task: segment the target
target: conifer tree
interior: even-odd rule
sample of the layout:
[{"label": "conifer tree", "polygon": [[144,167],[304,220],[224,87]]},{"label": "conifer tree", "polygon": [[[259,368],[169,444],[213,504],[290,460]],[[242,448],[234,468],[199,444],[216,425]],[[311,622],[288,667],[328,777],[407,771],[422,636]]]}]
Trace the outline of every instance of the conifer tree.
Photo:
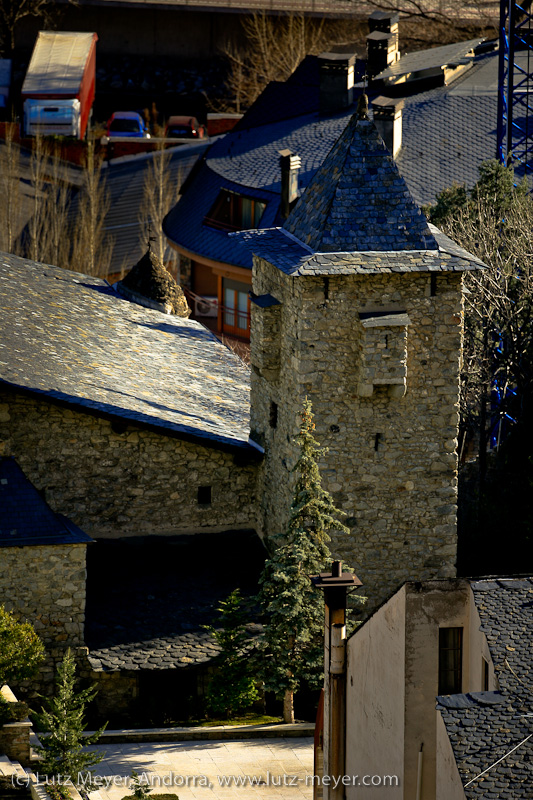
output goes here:
[{"label": "conifer tree", "polygon": [[206,626],[221,649],[219,657],[219,668],[209,683],[207,694],[207,704],[210,711],[215,714],[220,714],[226,717],[249,709],[259,697],[255,681],[250,669],[250,657],[254,644],[251,640],[246,628],[249,616],[239,589],[235,589],[219,606],[220,617],[219,622],[220,627]]},{"label": "conifer tree", "polygon": [[54,697],[45,701],[46,706],[38,717],[39,723],[49,735],[41,740],[42,746],[36,749],[42,759],[39,771],[60,783],[67,779],[89,791],[93,785],[93,776],[90,768],[100,762],[103,757],[99,753],[82,751],[87,745],[96,744],[106,725],[90,736],[84,736],[85,724],[84,717],[86,704],[93,699],[96,693],[96,688],[85,689],[79,692],[75,692],[75,681],[76,663],[71,651],[67,650],[63,659],[57,670],[56,681],[56,692]]},{"label": "conifer tree", "polygon": [[260,581],[262,586],[259,598],[267,619],[263,643],[263,676],[265,688],[284,698],[284,722],[294,722],[293,696],[303,681],[318,689],[323,679],[323,651],[324,605],[322,593],[315,590],[310,581],[310,576],[325,570],[331,565],[332,559],[328,544],[330,540],[329,532],[334,530],[349,533],[349,529],[338,519],[345,514],[336,508],[330,494],[322,488],[318,460],[326,452],[313,436],[314,425],[311,402],[306,399],[301,414],[301,426],[296,441],[300,448],[300,455],[293,469],[297,476],[287,530],[285,535],[274,537],[278,545],[266,563]]}]

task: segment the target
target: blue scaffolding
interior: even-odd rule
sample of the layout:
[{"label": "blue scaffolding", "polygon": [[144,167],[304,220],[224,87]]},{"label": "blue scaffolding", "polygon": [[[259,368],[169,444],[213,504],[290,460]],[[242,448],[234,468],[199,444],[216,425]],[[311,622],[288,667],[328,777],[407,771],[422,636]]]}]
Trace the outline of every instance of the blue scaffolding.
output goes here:
[{"label": "blue scaffolding", "polygon": [[515,0],[501,0],[499,35],[498,122],[497,128],[498,158],[501,163],[514,166],[516,175],[533,176],[533,15],[532,10],[533,0],[525,0],[520,3]]}]

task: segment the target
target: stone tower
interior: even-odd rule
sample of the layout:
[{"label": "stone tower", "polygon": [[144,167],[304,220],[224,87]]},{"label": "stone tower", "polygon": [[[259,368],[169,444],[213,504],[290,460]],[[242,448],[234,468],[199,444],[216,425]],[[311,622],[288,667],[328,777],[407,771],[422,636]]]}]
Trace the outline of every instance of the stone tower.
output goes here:
[{"label": "stone tower", "polygon": [[312,401],[318,441],[329,449],[320,466],[325,486],[345,513],[350,536],[339,534],[332,543],[333,552],[356,570],[370,599],[370,608],[404,580],[455,575],[456,551],[457,445],[460,358],[462,338],[462,272],[480,267],[481,263],[427,224],[372,123],[354,116],[282,227],[240,233],[254,253],[251,356],[251,437],[265,448],[259,495],[262,499],[259,526],[266,537],[285,528],[292,492],[296,451],[293,438],[299,427],[298,413],[306,396]]}]

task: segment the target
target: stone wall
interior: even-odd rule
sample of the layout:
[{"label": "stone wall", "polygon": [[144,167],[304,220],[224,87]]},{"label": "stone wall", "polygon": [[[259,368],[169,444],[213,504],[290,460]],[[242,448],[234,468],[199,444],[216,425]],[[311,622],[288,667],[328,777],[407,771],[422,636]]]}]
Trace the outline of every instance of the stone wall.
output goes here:
[{"label": "stone wall", "polygon": [[[266,536],[285,528],[294,477],[290,472],[298,452],[291,440],[299,426],[298,413],[306,396],[312,400],[318,441],[330,449],[320,465],[325,488],[331,492],[337,505],[346,512],[351,534],[334,537],[333,552],[356,570],[370,598],[369,608],[407,578],[420,579],[455,575],[457,471],[458,387],[462,329],[461,274],[440,272],[435,280],[427,273],[399,273],[363,276],[289,277],[262,259],[255,258],[253,288],[256,295],[269,293],[281,302],[281,307],[253,308],[251,350],[252,372],[252,436],[266,447],[266,458],[261,468],[261,527]],[[377,370],[380,380],[372,383],[368,355],[377,353],[377,328],[371,328],[370,339],[359,315],[386,313],[406,323],[395,330],[382,329],[397,338],[390,356],[400,358],[396,369]],[[388,386],[387,373],[393,376]]]},{"label": "stone wall", "polygon": [[[255,526],[255,487],[257,468],[255,463],[246,463],[247,454],[234,454],[171,437],[131,424],[116,422],[51,403],[44,399],[3,390],[0,394],[0,455],[14,456],[26,475],[41,492],[52,509],[67,516],[92,537],[111,537],[155,534],[160,535]],[[206,502],[206,493],[199,493],[199,487],[211,487],[211,502]]]},{"label": "stone wall", "polygon": [[55,647],[78,646],[83,644],[85,610],[86,544],[57,545],[18,547],[0,547],[0,604],[4,604],[8,610],[13,611],[19,619],[27,620],[32,624],[48,650]]}]

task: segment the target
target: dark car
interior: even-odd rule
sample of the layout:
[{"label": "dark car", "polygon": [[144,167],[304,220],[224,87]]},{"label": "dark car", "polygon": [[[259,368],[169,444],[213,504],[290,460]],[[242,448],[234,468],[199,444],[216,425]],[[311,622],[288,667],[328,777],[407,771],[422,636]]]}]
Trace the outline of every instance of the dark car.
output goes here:
[{"label": "dark car", "polygon": [[108,137],[128,137],[151,138],[142,116],[136,112],[130,112],[119,111],[114,112],[108,123],[107,132]]},{"label": "dark car", "polygon": [[206,130],[205,126],[199,123],[197,118],[188,116],[171,116],[168,120],[165,131],[165,136],[169,138],[182,138],[203,139],[206,135]]}]

